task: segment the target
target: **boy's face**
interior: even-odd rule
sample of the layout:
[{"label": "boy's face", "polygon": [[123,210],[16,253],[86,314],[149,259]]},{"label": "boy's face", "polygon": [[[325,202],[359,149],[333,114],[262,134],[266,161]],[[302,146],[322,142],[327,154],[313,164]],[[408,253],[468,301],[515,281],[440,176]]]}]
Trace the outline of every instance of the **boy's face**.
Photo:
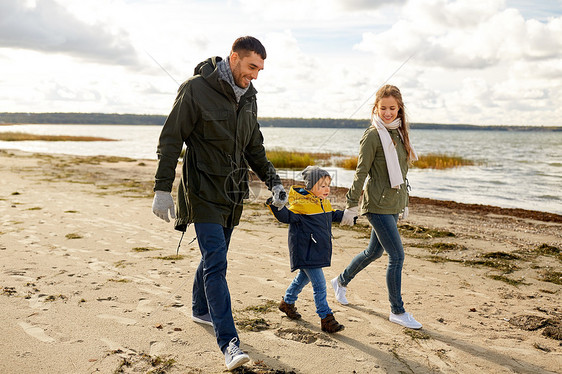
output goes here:
[{"label": "boy's face", "polygon": [[316,196],[322,199],[323,199],[327,198],[330,192],[330,188],[331,178],[327,176],[318,180],[318,182],[312,187],[311,192]]}]

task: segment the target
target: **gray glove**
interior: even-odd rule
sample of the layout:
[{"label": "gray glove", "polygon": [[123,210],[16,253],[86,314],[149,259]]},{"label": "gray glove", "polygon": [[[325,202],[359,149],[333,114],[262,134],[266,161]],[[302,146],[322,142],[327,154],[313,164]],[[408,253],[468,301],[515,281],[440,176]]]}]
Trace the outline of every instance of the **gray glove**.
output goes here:
[{"label": "gray glove", "polygon": [[170,219],[168,217],[168,211],[172,219],[176,219],[175,213],[174,202],[171,193],[166,191],[161,191],[157,190],[155,193],[152,206],[153,213],[160,218],[166,221],[166,222],[170,222]]},{"label": "gray glove", "polygon": [[358,215],[358,207],[356,206],[354,207],[345,209],[344,212],[340,225],[345,226],[345,225],[352,226],[353,226]]},{"label": "gray glove", "polygon": [[271,190],[273,194],[273,198],[272,205],[279,209],[283,208],[283,207],[288,201],[287,193],[286,193],[282,184],[279,184],[274,186]]}]

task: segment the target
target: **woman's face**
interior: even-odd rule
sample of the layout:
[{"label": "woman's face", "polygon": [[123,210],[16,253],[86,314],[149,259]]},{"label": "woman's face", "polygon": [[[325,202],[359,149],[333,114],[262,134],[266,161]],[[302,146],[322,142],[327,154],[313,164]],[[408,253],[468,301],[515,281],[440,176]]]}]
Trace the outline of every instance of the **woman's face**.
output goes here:
[{"label": "woman's face", "polygon": [[389,97],[385,97],[380,100],[377,105],[377,112],[378,116],[382,119],[384,123],[389,124],[394,121],[397,117],[399,109],[398,103],[394,97],[390,96]]}]

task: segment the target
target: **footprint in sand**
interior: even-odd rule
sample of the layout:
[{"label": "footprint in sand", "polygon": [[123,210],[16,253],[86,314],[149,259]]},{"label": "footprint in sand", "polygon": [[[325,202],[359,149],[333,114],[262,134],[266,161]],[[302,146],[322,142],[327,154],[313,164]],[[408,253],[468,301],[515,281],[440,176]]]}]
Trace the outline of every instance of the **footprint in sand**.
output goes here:
[{"label": "footprint in sand", "polygon": [[283,339],[297,341],[305,344],[309,344],[313,343],[317,341],[320,335],[317,333],[312,332],[308,330],[299,328],[279,328],[275,333],[275,335]]},{"label": "footprint in sand", "polygon": [[48,304],[44,302],[46,298],[47,295],[42,294],[40,295],[34,295],[29,298],[29,307],[32,309],[38,309],[47,310],[50,308],[50,304]]},{"label": "footprint in sand", "polygon": [[149,270],[148,273],[149,277],[153,278],[154,279],[159,279],[160,277],[160,276],[159,272],[160,271],[152,269],[154,270]]},{"label": "footprint in sand", "polygon": [[154,307],[148,305],[151,303],[151,300],[141,299],[138,304],[136,310],[142,313],[149,313],[153,311],[154,309]]},{"label": "footprint in sand", "polygon": [[116,354],[121,357],[125,358],[129,358],[128,356],[138,353],[133,350],[124,347],[118,343],[115,342],[111,340],[105,338],[101,338],[100,340],[107,345],[110,351],[117,352]]},{"label": "footprint in sand", "polygon": [[150,348],[149,355],[152,357],[160,356],[161,353],[164,352],[166,345],[164,342],[154,341],[150,343]]},{"label": "footprint in sand", "polygon": [[47,335],[42,328],[23,322],[19,322],[18,325],[23,328],[24,332],[33,337],[43,342],[50,343],[56,342],[55,341],[55,339]]},{"label": "footprint in sand", "polygon": [[110,319],[114,320],[119,323],[126,325],[132,325],[136,324],[137,321],[133,319],[117,316],[106,314],[100,314],[96,316],[99,318],[106,319]]}]

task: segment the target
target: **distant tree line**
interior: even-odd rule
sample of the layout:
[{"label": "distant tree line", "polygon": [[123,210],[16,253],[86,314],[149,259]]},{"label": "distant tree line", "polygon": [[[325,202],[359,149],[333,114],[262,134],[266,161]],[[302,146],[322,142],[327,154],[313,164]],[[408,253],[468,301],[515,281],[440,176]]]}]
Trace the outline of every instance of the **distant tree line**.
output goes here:
[{"label": "distant tree line", "polygon": [[161,125],[165,122],[166,116],[160,115],[113,114],[112,113],[0,113],[0,123],[27,124],[112,124],[135,125]]},{"label": "distant tree line", "polygon": [[[163,125],[166,119],[165,115],[147,115],[104,113],[6,113],[0,113],[0,124],[110,124],[133,125]],[[322,118],[294,118],[260,117],[259,121],[262,127],[284,127],[317,128],[365,128],[369,126],[369,119],[344,119]],[[411,123],[411,129],[438,129],[461,130],[494,130],[517,131],[562,131],[562,127],[511,126],[483,126],[464,124],[443,124],[421,123]]]}]

